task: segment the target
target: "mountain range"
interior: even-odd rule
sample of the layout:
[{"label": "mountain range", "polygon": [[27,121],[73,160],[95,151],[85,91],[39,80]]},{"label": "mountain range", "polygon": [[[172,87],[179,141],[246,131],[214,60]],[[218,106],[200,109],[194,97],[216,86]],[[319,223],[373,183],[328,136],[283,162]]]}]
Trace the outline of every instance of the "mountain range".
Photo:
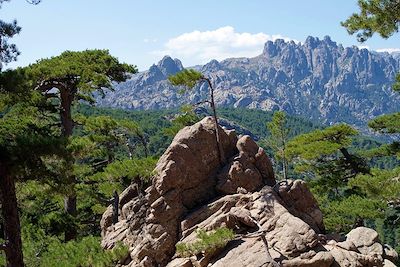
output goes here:
[{"label": "mountain range", "polygon": [[[204,65],[192,67],[212,79],[215,87],[215,98],[218,106],[233,107],[241,107],[266,110],[283,110],[290,114],[297,115],[328,125],[339,122],[345,122],[366,130],[366,122],[378,115],[400,111],[400,95],[391,90],[391,86],[394,81],[396,73],[400,72],[400,55],[381,53],[355,47],[345,47],[333,41],[327,36],[322,39],[308,36],[304,43],[286,42],[281,39],[266,42],[261,55],[251,58],[231,58],[221,61],[213,60]],[[98,105],[126,109],[162,109],[175,108],[184,104],[200,102],[208,97],[208,88],[206,84],[197,85],[192,91],[179,95],[180,90],[169,83],[167,77],[184,69],[180,60],[165,56],[158,64],[154,64],[146,71],[133,75],[131,79],[115,85],[115,91],[107,93],[106,97],[97,99]]]}]

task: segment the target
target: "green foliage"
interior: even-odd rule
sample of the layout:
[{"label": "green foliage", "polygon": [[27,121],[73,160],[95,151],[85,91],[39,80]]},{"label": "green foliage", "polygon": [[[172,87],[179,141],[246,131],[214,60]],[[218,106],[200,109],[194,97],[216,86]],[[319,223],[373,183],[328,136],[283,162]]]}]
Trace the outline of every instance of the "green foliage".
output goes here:
[{"label": "green foliage", "polygon": [[368,122],[368,126],[374,130],[380,133],[387,134],[393,134],[400,133],[400,112],[389,114],[388,114],[380,116]]},{"label": "green foliage", "polygon": [[349,146],[351,143],[351,136],[354,136],[358,134],[358,132],[350,126],[346,124],[339,124],[320,130],[316,130],[310,133],[306,134],[300,135],[291,140],[288,145],[288,149],[289,155],[294,156],[300,156],[306,160],[310,160],[318,158],[322,156],[326,156],[337,152],[340,148]]},{"label": "green foliage", "polygon": [[[19,33],[21,29],[17,24],[15,20],[11,23],[4,22],[3,20],[0,20],[0,72],[2,68],[2,63],[8,63],[15,60],[19,54],[19,52],[15,44],[11,44],[9,43],[9,39],[13,37]],[[0,3],[0,9],[2,6],[3,2],[6,2],[10,0],[1,0]]]},{"label": "green foliage", "polygon": [[62,150],[65,140],[59,137],[57,129],[53,125],[53,121],[47,111],[35,106],[35,101],[20,103],[10,106],[2,113],[0,113],[0,160],[11,167],[10,172],[13,172],[13,175],[24,179],[44,177],[48,177],[49,174],[45,162],[45,156],[51,154],[63,154]]},{"label": "green foliage", "polygon": [[93,266],[105,267],[108,266],[115,266],[117,262],[127,257],[128,253],[128,248],[121,245],[116,246],[114,249],[105,251],[100,247],[100,238],[89,236],[77,241],[70,241],[66,243],[62,243],[58,240],[53,240],[47,247],[47,251],[43,253],[40,262],[40,266],[56,267],[61,266],[69,267],[84,266],[88,267]]},{"label": "green foliage", "polygon": [[[354,13],[345,21],[340,24],[345,27],[346,27],[349,34],[353,34],[357,33],[357,37],[358,41],[363,42],[372,37],[374,33],[378,33],[382,37],[386,39],[398,32],[400,21],[400,4],[394,0],[358,0],[358,4],[360,9],[359,13]],[[400,73],[396,77],[396,81],[392,88],[396,91],[400,91]]]},{"label": "green foliage", "polygon": [[[396,156],[396,154],[399,159],[400,157],[400,142],[394,142],[390,144],[382,144],[380,147],[374,148],[367,150],[361,152],[363,156],[368,157],[379,157]],[[398,162],[395,163],[398,164]]]},{"label": "green foliage", "polygon": [[270,135],[267,142],[274,151],[275,152],[277,157],[281,158],[285,156],[283,155],[286,144],[290,130],[291,129],[286,126],[286,116],[285,112],[281,111],[278,111],[274,113],[274,114],[271,121],[267,123],[267,127],[270,133]]},{"label": "green foliage", "polygon": [[127,186],[133,181],[137,180],[141,180],[145,183],[148,183],[153,175],[153,170],[155,167],[157,160],[158,159],[151,157],[147,158],[140,158],[128,159],[117,161],[107,165],[107,167],[101,172],[99,172],[88,178],[91,180],[98,181],[120,182],[122,186]]},{"label": "green foliage", "polygon": [[[400,133],[400,113],[387,114],[380,116],[368,122],[368,126],[379,133],[391,135],[395,137]],[[390,144],[384,144],[379,147],[363,152],[367,155],[371,157],[394,156],[400,157],[400,141],[394,141]]]},{"label": "green foliage", "polygon": [[352,14],[347,20],[341,23],[348,31],[351,34],[357,33],[357,37],[360,42],[364,42],[375,33],[377,33],[384,38],[389,38],[393,33],[398,32],[400,17],[400,6],[397,1],[389,0],[359,0],[358,4],[361,12]]},{"label": "green foliage", "polygon": [[376,199],[372,199],[357,195],[350,195],[350,196],[335,200],[332,200],[325,197],[319,197],[318,202],[324,215],[324,223],[326,228],[329,232],[346,233],[352,229],[357,219],[368,219],[373,220],[378,218],[382,218],[384,214],[385,204],[383,201]]},{"label": "green foliage", "polygon": [[296,165],[295,169],[300,172],[307,174],[311,190],[317,199],[323,212],[325,225],[328,231],[334,231],[345,232],[351,229],[357,221],[372,220],[383,217],[384,203],[381,199],[373,199],[366,197],[366,193],[363,189],[356,185],[350,183],[354,178],[361,173],[365,175],[370,173],[369,167],[364,159],[356,155],[349,154],[348,150],[353,140],[351,139],[359,133],[356,130],[345,124],[339,124],[320,130],[297,136],[288,143],[288,150],[290,155],[295,161]]},{"label": "green foliage", "polygon": [[267,127],[270,133],[268,140],[267,138],[267,143],[272,149],[274,153],[275,159],[282,162],[283,179],[287,179],[288,171],[288,164],[286,147],[287,145],[288,137],[290,130],[287,126],[286,114],[282,111],[278,111],[274,113],[271,122],[267,123]]},{"label": "green foliage", "polygon": [[184,105],[186,106],[181,107],[180,113],[174,117],[171,121],[172,125],[164,130],[164,133],[169,136],[174,137],[183,127],[192,125],[200,120],[200,119],[196,114],[193,109],[193,107],[189,105]]},{"label": "green foliage", "polygon": [[400,168],[394,168],[396,169],[389,170],[373,169],[370,175],[359,175],[349,182],[349,185],[360,188],[365,194],[371,198],[378,198],[383,201],[389,202],[396,201],[400,199],[400,184],[399,180],[400,174]]},{"label": "green foliage", "polygon": [[186,257],[194,255],[197,255],[206,251],[211,253],[217,249],[225,247],[228,242],[234,238],[234,232],[230,229],[222,227],[217,229],[210,233],[205,232],[207,231],[200,229],[196,231],[198,240],[192,243],[186,243],[180,242],[176,244],[176,249],[179,256]]},{"label": "green foliage", "polygon": [[202,74],[199,72],[195,70],[191,69],[185,69],[182,71],[177,73],[177,74],[169,76],[168,79],[171,83],[172,85],[179,86],[184,86],[188,88],[193,88],[198,82],[204,78]]},{"label": "green foliage", "polygon": [[36,63],[26,67],[26,74],[28,78],[34,86],[44,85],[46,81],[51,82],[58,82],[65,83],[78,89],[77,96],[77,100],[81,99],[93,102],[89,93],[96,90],[104,95],[104,88],[112,90],[112,81],[119,82],[125,81],[129,77],[129,73],[137,73],[136,67],[131,65],[119,63],[118,59],[110,55],[108,50],[86,50],[84,51],[67,51],[58,56],[47,59],[40,60]]}]

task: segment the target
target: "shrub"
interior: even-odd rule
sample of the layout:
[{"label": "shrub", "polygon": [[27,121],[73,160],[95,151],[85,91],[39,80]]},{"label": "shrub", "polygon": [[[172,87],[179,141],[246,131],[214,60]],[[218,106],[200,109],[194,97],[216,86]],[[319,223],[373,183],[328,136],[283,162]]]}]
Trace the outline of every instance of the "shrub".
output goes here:
[{"label": "shrub", "polygon": [[203,252],[207,252],[211,253],[218,249],[226,246],[226,244],[234,238],[234,232],[230,229],[222,227],[217,229],[211,233],[207,233],[206,231],[201,229],[197,230],[197,234],[198,240],[192,243],[177,242],[176,247],[177,254],[183,257],[189,257],[187,256],[197,255]]}]

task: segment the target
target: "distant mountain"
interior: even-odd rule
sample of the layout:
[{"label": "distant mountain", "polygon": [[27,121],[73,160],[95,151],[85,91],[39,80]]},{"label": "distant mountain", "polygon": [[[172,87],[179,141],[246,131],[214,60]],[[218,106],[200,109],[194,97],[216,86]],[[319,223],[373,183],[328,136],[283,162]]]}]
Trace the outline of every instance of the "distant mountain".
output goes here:
[{"label": "distant mountain", "polygon": [[[322,40],[309,36],[303,44],[279,40],[267,42],[261,55],[253,58],[231,58],[220,62],[213,60],[203,66],[197,66],[195,68],[212,77],[216,87],[216,100],[218,105],[228,107],[242,107],[266,110],[284,110],[290,114],[298,115],[327,124],[343,121],[364,128],[366,121],[381,114],[400,111],[400,95],[391,91],[391,85],[394,81],[395,74],[400,71],[400,56],[384,53],[379,53],[356,47],[342,47],[327,36]],[[197,87],[189,94],[179,95],[177,89],[169,84],[167,77],[183,69],[182,63],[178,60],[166,56],[156,65],[151,66],[149,70],[135,75],[129,80],[116,86],[116,91],[107,94],[106,98],[97,100],[101,106],[115,107],[127,109],[157,109],[177,107],[185,103],[197,103],[207,96],[208,90],[205,84]]]}]

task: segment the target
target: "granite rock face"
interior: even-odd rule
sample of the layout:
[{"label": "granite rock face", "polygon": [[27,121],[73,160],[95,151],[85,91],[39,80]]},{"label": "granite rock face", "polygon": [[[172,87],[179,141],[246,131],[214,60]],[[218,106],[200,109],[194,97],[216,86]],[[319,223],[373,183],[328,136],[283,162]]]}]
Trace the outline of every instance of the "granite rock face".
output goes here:
[{"label": "granite rock face", "polygon": [[[257,174],[257,178],[249,176],[234,177],[227,172],[225,178],[235,183],[228,185],[217,185],[221,170],[225,169],[219,161],[213,121],[210,116],[192,126],[184,128],[177,134],[169,147],[160,159],[155,169],[156,174],[153,179],[152,184],[146,191],[145,195],[136,194],[132,188],[127,188],[120,196],[120,216],[118,224],[112,225],[112,206],[108,208],[101,221],[103,239],[102,246],[106,248],[112,248],[117,241],[122,241],[130,246],[130,264],[146,264],[146,266],[165,266],[171,259],[175,252],[175,247],[182,230],[180,224],[191,211],[220,196],[219,191],[223,192],[228,190],[239,191],[255,191],[261,189],[266,183],[275,184],[271,163],[263,150],[247,136],[240,137],[239,141],[234,131],[220,129],[220,139],[225,156],[229,159],[225,166],[232,166],[232,161],[243,153],[237,149],[240,140],[244,140],[252,145],[250,148],[256,152],[250,155],[246,154],[246,158],[242,160],[243,164]],[[241,145],[239,149],[245,149]],[[256,155],[260,154],[255,160]]]},{"label": "granite rock face", "polygon": [[[343,266],[390,266],[399,257],[392,248],[381,244],[375,231],[369,228],[361,227],[353,230],[343,240],[331,240],[325,235],[322,214],[315,199],[303,181],[291,180],[276,183],[271,162],[263,150],[248,136],[237,136],[234,131],[220,129],[220,139],[227,161],[223,163],[219,161],[213,120],[210,116],[201,121],[180,131],[157,164],[151,186],[142,195],[133,184],[121,193],[119,200],[119,223],[112,224],[113,206],[108,207],[101,220],[102,236],[102,246],[107,249],[113,248],[117,242],[122,242],[129,247],[129,254],[118,266],[134,266],[147,267],[166,266],[170,267],[227,266],[239,267],[274,266],[312,266],[316,267]],[[192,243],[197,239],[196,230],[212,231],[221,227],[232,229],[235,233],[235,239],[229,242],[224,248],[208,251],[189,257],[183,257],[176,253],[175,247],[178,242]]]},{"label": "granite rock face", "polygon": [[[213,60],[203,66],[193,67],[211,77],[216,87],[216,101],[219,106],[253,108],[268,110],[284,110],[290,114],[299,115],[328,124],[342,121],[366,128],[365,122],[378,115],[399,111],[400,96],[390,89],[396,73],[400,71],[400,57],[385,53],[379,53],[356,47],[345,47],[333,41],[327,36],[323,40],[309,36],[303,44],[279,40],[266,42],[262,54],[253,58],[237,58],[227,59],[220,62]],[[151,66],[149,70],[135,75],[129,80],[116,86],[117,91],[108,93],[106,98],[97,100],[100,105],[129,109],[154,109],[178,107],[185,103],[197,103],[207,97],[208,89],[205,84],[197,87],[189,94],[179,95],[177,89],[169,84],[167,77],[184,68],[179,60],[165,57],[156,65]]]}]

